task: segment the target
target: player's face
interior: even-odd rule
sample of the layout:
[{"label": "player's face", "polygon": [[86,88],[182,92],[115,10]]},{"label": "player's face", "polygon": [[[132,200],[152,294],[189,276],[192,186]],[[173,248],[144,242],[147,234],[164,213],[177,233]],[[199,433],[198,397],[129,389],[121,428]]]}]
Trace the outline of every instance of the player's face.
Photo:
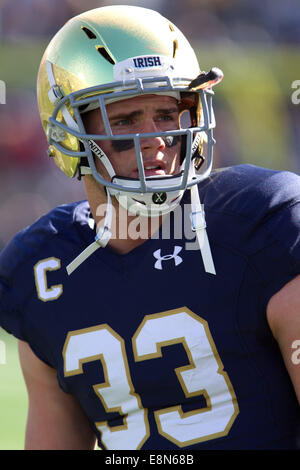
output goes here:
[{"label": "player's face", "polygon": [[[145,95],[112,103],[107,105],[107,112],[113,134],[125,134],[148,133],[179,129],[179,112],[176,98],[167,96],[153,95]],[[141,138],[141,150],[143,157],[145,176],[171,175],[178,173],[180,165],[180,139],[175,138],[166,141],[161,137]],[[135,149],[133,140],[120,140],[116,141],[98,140],[97,143],[107,155],[117,175],[132,178],[138,178],[138,170]],[[85,114],[83,118],[86,130],[90,134],[106,134],[99,110],[94,110]],[[108,177],[100,161],[97,161],[98,170],[104,177]]]}]

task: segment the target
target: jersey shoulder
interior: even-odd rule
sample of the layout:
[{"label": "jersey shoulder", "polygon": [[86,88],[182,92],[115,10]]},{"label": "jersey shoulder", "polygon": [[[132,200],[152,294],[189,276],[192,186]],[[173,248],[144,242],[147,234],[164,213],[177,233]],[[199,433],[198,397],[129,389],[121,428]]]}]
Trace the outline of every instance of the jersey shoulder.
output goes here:
[{"label": "jersey shoulder", "polygon": [[248,164],[244,164],[221,169],[214,171],[204,184],[200,191],[203,193],[203,203],[212,210],[223,211],[237,215],[248,216],[258,219],[271,211],[277,210],[300,201],[300,176],[290,171],[283,171],[268,169]]},{"label": "jersey shoulder", "polygon": [[72,257],[72,248],[74,251],[74,245],[81,242],[83,233],[88,221],[90,212],[88,203],[85,201],[69,204],[57,207],[14,236],[9,243],[0,254],[0,324],[3,328],[21,338],[22,334],[19,327],[23,309],[34,288],[32,283],[33,267],[39,260],[49,257],[49,252],[61,259],[68,256]]},{"label": "jersey shoulder", "polygon": [[[249,271],[255,272],[258,279],[266,286],[265,293],[266,300],[300,272],[300,178],[297,174],[287,171],[279,171],[266,169],[251,165],[239,165],[213,172],[211,176],[200,189],[201,202],[204,203],[204,209],[206,214],[208,235],[211,241],[244,259]],[[223,265],[222,258],[219,265]]]},{"label": "jersey shoulder", "polygon": [[79,235],[73,226],[87,224],[90,211],[87,201],[82,201],[74,203],[62,205],[54,209],[37,220],[31,225],[25,228],[13,237],[9,244],[4,248],[0,254],[0,279],[4,279],[8,280],[13,277],[15,272],[21,270],[28,260],[40,255],[43,251],[44,247],[48,247],[54,238],[55,242],[65,240],[70,242],[75,241]]},{"label": "jersey shoulder", "polygon": [[214,235],[220,239],[246,255],[250,255],[267,247],[278,243],[289,251],[291,246],[297,248],[294,252],[300,262],[300,245],[299,241],[300,223],[300,176],[288,171],[280,171],[263,168],[251,165],[240,165],[215,171],[200,189],[202,204],[210,222],[215,228]]}]

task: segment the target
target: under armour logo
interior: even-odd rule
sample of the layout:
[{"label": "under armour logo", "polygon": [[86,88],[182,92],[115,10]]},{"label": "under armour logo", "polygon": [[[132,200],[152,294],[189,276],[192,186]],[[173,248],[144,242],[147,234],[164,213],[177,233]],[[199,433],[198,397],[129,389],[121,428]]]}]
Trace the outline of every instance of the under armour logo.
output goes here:
[{"label": "under armour logo", "polygon": [[175,265],[176,266],[178,266],[183,260],[178,254],[182,249],[183,248],[179,246],[175,246],[174,249],[173,254],[169,254],[167,255],[161,256],[161,249],[156,250],[153,254],[153,255],[157,260],[155,263],[154,267],[157,269],[162,270],[162,261],[166,261],[169,260],[174,259]]}]

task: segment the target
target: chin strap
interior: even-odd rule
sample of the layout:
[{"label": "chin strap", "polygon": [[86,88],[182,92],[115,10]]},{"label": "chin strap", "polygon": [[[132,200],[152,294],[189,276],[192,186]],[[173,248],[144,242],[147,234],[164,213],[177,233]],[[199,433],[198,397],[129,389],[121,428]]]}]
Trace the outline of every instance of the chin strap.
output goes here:
[{"label": "chin strap", "polygon": [[200,251],[201,253],[205,271],[211,274],[217,275],[216,274],[215,268],[212,256],[209,242],[207,234],[206,227],[205,215],[201,205],[198,188],[198,184],[191,187],[191,205],[192,211],[190,215],[192,226],[192,231],[196,233]]},{"label": "chin strap", "polygon": [[100,247],[105,247],[109,241],[112,235],[111,231],[112,213],[112,204],[110,195],[108,190],[107,193],[107,206],[105,218],[104,222],[104,226],[99,230],[95,237],[95,241],[89,245],[86,249],[73,260],[66,268],[68,275],[69,275],[76,269],[90,256]]},{"label": "chin strap", "polygon": [[[206,226],[205,215],[201,205],[198,188],[198,185],[194,184],[190,190],[191,192],[191,214],[190,214],[192,229],[196,234],[204,266],[205,272],[216,275],[216,273],[206,230]],[[66,267],[67,273],[69,275],[76,269],[90,256],[100,247],[105,247],[109,241],[111,237],[112,205],[110,191],[106,188],[107,198],[107,208],[103,227],[96,233],[95,241],[91,244]],[[109,160],[105,154],[97,145],[94,141],[89,141],[90,147],[102,161],[108,172],[111,176],[115,174]],[[81,174],[92,174],[90,167],[81,167]],[[189,178],[192,178],[195,173],[194,165],[191,165]]]},{"label": "chin strap", "polygon": [[[201,253],[205,271],[208,273],[216,275],[216,273],[206,229],[205,215],[201,205],[197,184],[191,187],[191,207],[192,211],[190,215],[192,227],[192,231],[196,233],[200,251]],[[107,208],[103,227],[98,232],[95,237],[95,241],[92,243],[69,264],[66,268],[68,275],[72,274],[80,265],[98,249],[107,245],[112,235],[111,231],[112,213],[112,206],[111,197],[109,192],[107,189]]]},{"label": "chin strap", "polygon": [[[197,185],[194,185],[191,189],[191,203],[192,211],[190,215],[192,226],[192,231],[196,232],[199,248],[201,253],[205,271],[211,274],[216,274],[206,229],[205,215],[200,202],[200,199]],[[105,247],[109,241],[111,237],[112,206],[111,197],[109,192],[107,189],[107,208],[103,227],[97,233],[94,241],[66,267],[68,275],[72,274],[78,267],[100,247]]]},{"label": "chin strap", "polygon": [[[192,231],[197,233],[196,234],[204,266],[205,272],[216,275],[216,273],[206,229],[205,215],[199,197],[198,185],[193,185],[191,189],[191,215],[190,213]],[[105,247],[109,241],[112,235],[111,231],[112,213],[112,204],[109,190],[106,189],[107,197],[107,208],[103,227],[97,233],[94,241],[66,267],[68,275],[72,274],[78,267],[100,247]],[[91,174],[90,168],[82,167],[82,174]]]}]

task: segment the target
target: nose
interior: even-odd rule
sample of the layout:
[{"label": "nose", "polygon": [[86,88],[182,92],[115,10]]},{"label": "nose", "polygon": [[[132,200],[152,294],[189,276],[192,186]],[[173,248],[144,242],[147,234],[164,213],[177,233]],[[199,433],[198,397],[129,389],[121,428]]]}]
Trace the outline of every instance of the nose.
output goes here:
[{"label": "nose", "polygon": [[[159,150],[163,150],[166,146],[165,142],[161,136],[150,136],[146,137],[141,137],[141,149],[143,150],[150,149]],[[146,120],[145,120],[142,126],[140,133],[151,133],[158,132],[159,130],[154,120],[150,118]]]}]

